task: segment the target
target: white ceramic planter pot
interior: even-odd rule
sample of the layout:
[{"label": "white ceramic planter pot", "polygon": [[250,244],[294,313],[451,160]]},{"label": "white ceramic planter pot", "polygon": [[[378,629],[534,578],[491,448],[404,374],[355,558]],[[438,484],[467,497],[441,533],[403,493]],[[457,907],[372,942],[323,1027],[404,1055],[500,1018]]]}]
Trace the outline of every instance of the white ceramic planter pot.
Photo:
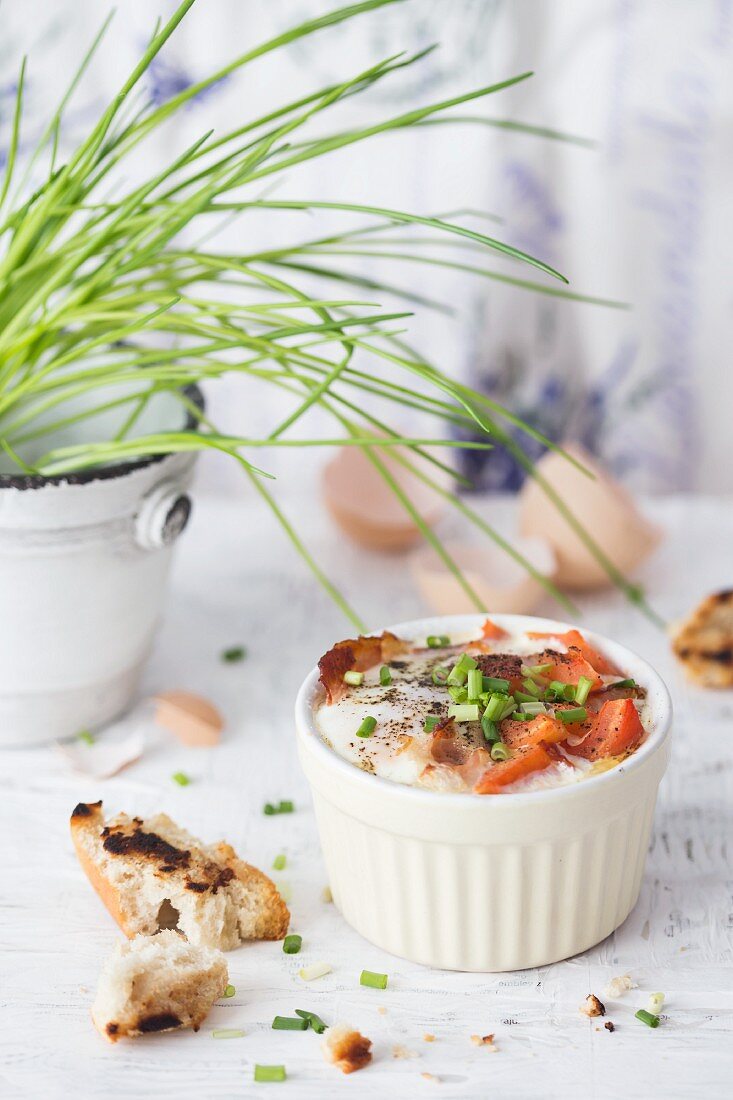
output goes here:
[{"label": "white ceramic planter pot", "polygon": [[131,701],[160,616],[174,541],[187,522],[191,506],[188,494],[195,454],[165,456],[124,466],[52,479],[0,475],[0,746],[25,745],[72,736],[81,729],[95,728],[120,714]]},{"label": "white ceramic planter pot", "polygon": [[[334,901],[346,920],[369,941],[398,956],[440,968],[473,971],[503,971],[545,965],[583,951],[606,937],[626,918],[638,899],[658,787],[668,761],[671,706],[666,686],[648,664],[623,646],[585,630],[586,636],[646,688],[653,718],[648,738],[634,754],[616,768],[567,787],[496,796],[440,793],[408,787],[368,774],[339,757],[317,736],[312,713],[319,671],[315,669],[303,684],[295,707],[299,755],[312,791],[320,837]],[[405,638],[479,630],[484,615],[437,617],[387,628]],[[491,619],[511,630],[566,630],[569,626],[545,619],[493,614]]]}]

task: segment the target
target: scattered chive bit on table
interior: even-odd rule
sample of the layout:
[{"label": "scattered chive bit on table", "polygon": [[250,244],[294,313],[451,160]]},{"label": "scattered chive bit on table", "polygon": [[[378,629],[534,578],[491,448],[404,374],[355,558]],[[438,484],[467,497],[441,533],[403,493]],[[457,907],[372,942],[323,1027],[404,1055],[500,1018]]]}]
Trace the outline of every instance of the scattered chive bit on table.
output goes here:
[{"label": "scattered chive bit on table", "polygon": [[330,964],[323,962],[316,962],[300,969],[299,976],[303,981],[312,981],[324,976],[333,971]]},{"label": "scattered chive bit on table", "polygon": [[283,952],[289,954],[296,954],[300,952],[302,945],[302,937],[298,934],[290,934],[285,936],[283,943]]},{"label": "scattered chive bit on table", "polygon": [[256,1064],[254,1067],[254,1081],[262,1083],[265,1082],[281,1082],[286,1080],[286,1070],[284,1065],[262,1065]]},{"label": "scattered chive bit on table", "polygon": [[95,743],[95,738],[93,734],[88,730],[85,729],[78,732],[76,736],[77,740],[78,740],[88,745],[91,745]]},{"label": "scattered chive bit on table", "polygon": [[294,1017],[274,1016],[271,1027],[275,1030],[283,1030],[304,1031],[309,1029],[309,1020],[297,1015]]},{"label": "scattered chive bit on table", "polygon": [[225,998],[229,998],[233,997],[236,993],[236,989],[234,985],[228,984],[225,989],[225,991],[223,995]]},{"label": "scattered chive bit on table", "polygon": [[221,660],[226,663],[239,663],[247,657],[247,648],[241,645],[237,645],[224,649],[221,653]]},{"label": "scattered chive bit on table", "polygon": [[285,854],[278,854],[273,861],[273,869],[279,871],[285,869],[286,865],[286,858]]},{"label": "scattered chive bit on table", "polygon": [[295,807],[293,801],[289,800],[281,800],[279,803],[275,804],[267,802],[263,808],[263,813],[268,816],[277,814],[290,813],[294,812]]},{"label": "scattered chive bit on table", "polygon": [[228,1028],[221,1028],[212,1030],[212,1038],[217,1039],[228,1039],[245,1037],[246,1032],[240,1029]]},{"label": "scattered chive bit on table", "polygon": [[659,1016],[644,1009],[639,1009],[635,1014],[636,1018],[651,1028],[658,1028],[660,1021]]},{"label": "scattered chive bit on table", "polygon": [[295,1011],[297,1015],[308,1021],[309,1024],[313,1031],[318,1034],[322,1034],[327,1029],[328,1025],[316,1014],[309,1011],[296,1009]]},{"label": "scattered chive bit on table", "polygon": [[360,977],[360,985],[382,990],[386,988],[388,983],[388,975],[362,970]]},{"label": "scattered chive bit on table", "polygon": [[647,1010],[653,1014],[659,1016],[663,1007],[665,998],[664,994],[660,992],[650,994]]},{"label": "scattered chive bit on table", "polygon": [[190,777],[185,773],[181,771],[173,773],[171,777],[174,782],[183,787],[189,785],[192,781]]}]

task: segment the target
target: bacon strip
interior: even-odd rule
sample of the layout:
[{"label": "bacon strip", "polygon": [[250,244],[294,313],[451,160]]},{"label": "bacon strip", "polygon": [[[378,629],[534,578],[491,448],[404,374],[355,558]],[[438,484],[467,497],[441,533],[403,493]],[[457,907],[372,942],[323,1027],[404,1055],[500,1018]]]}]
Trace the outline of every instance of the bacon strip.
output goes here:
[{"label": "bacon strip", "polygon": [[378,636],[359,636],[359,638],[340,641],[319,660],[318,665],[320,674],[319,678],[324,688],[329,705],[337,701],[347,692],[347,686],[343,681],[344,673],[350,670],[365,671],[379,664],[388,663],[409,650],[409,643],[386,631]]}]

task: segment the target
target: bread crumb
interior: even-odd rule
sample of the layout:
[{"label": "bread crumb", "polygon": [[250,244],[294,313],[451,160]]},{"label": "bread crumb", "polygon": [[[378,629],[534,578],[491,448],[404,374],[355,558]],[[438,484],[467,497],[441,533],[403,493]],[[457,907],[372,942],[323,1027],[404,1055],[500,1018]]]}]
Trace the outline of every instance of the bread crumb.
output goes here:
[{"label": "bread crumb", "polygon": [[437,1076],[428,1072],[424,1072],[420,1074],[424,1080],[436,1083],[440,1083],[441,1079]]},{"label": "bread crumb", "polygon": [[330,886],[327,885],[323,887],[321,894],[321,900],[325,903],[333,903],[333,897],[332,892]]},{"label": "bread crumb", "polygon": [[608,984],[604,992],[607,997],[612,999],[621,997],[628,991],[638,987],[636,983],[632,980],[630,973],[626,973],[612,979]]},{"label": "bread crumb", "polygon": [[494,1043],[494,1034],[492,1033],[483,1036],[475,1035],[471,1035],[471,1042],[475,1045],[485,1047],[492,1051],[498,1050]]},{"label": "bread crumb", "polygon": [[589,994],[584,1002],[579,1007],[580,1012],[591,1018],[605,1015],[605,1007],[601,1001],[593,994]]},{"label": "bread crumb", "polygon": [[416,1057],[416,1052],[408,1048],[401,1044],[395,1044],[392,1049],[392,1054],[394,1059],[407,1059]]},{"label": "bread crumb", "polygon": [[337,1066],[345,1073],[350,1073],[365,1067],[372,1059],[371,1048],[372,1042],[357,1031],[344,1024],[329,1027],[322,1043],[322,1049],[326,1060]]},{"label": "bread crumb", "polygon": [[429,1033],[425,1033],[423,1036],[423,1040],[430,1043],[435,1042],[436,1038],[435,1034]]},{"label": "bread crumb", "polygon": [[387,1008],[384,1006],[379,1005],[377,1009],[378,1013],[382,1015],[386,1015],[387,1013]]},{"label": "bread crumb", "polygon": [[604,1023],[604,1028],[610,1032],[615,1032],[615,1026],[613,1022],[609,1020]]}]

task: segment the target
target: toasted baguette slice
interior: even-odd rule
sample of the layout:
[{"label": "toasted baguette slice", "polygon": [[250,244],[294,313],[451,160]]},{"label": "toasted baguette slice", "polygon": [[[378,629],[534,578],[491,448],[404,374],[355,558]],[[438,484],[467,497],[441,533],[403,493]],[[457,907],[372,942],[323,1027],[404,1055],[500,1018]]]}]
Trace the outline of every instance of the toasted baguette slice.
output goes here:
[{"label": "toasted baguette slice", "polygon": [[723,688],[733,686],[733,590],[725,590],[707,597],[675,631],[673,637],[673,649],[689,679],[703,687]]},{"label": "toasted baguette slice", "polygon": [[224,995],[228,981],[227,963],[221,951],[190,945],[179,933],[168,930],[151,937],[140,936],[119,945],[103,967],[92,1012],[92,1018],[99,1032],[112,1043],[127,1037],[182,1028],[198,1029],[216,1000]]},{"label": "toasted baguette slice", "polygon": [[260,871],[237,858],[233,848],[223,842],[208,847],[175,824],[171,819],[162,813],[145,820],[121,814],[104,821],[101,802],[76,806],[71,818],[71,834],[81,865],[113,917],[129,938],[139,934],[150,936],[165,928],[178,928],[193,945],[232,950],[248,939],[283,939],[289,925],[289,912],[272,881]]},{"label": "toasted baguette slice", "polygon": [[329,1027],[322,1042],[322,1049],[326,1060],[338,1067],[342,1072],[347,1074],[359,1070],[371,1062],[372,1058],[371,1050],[372,1042],[359,1032],[344,1024],[340,1024]]}]

